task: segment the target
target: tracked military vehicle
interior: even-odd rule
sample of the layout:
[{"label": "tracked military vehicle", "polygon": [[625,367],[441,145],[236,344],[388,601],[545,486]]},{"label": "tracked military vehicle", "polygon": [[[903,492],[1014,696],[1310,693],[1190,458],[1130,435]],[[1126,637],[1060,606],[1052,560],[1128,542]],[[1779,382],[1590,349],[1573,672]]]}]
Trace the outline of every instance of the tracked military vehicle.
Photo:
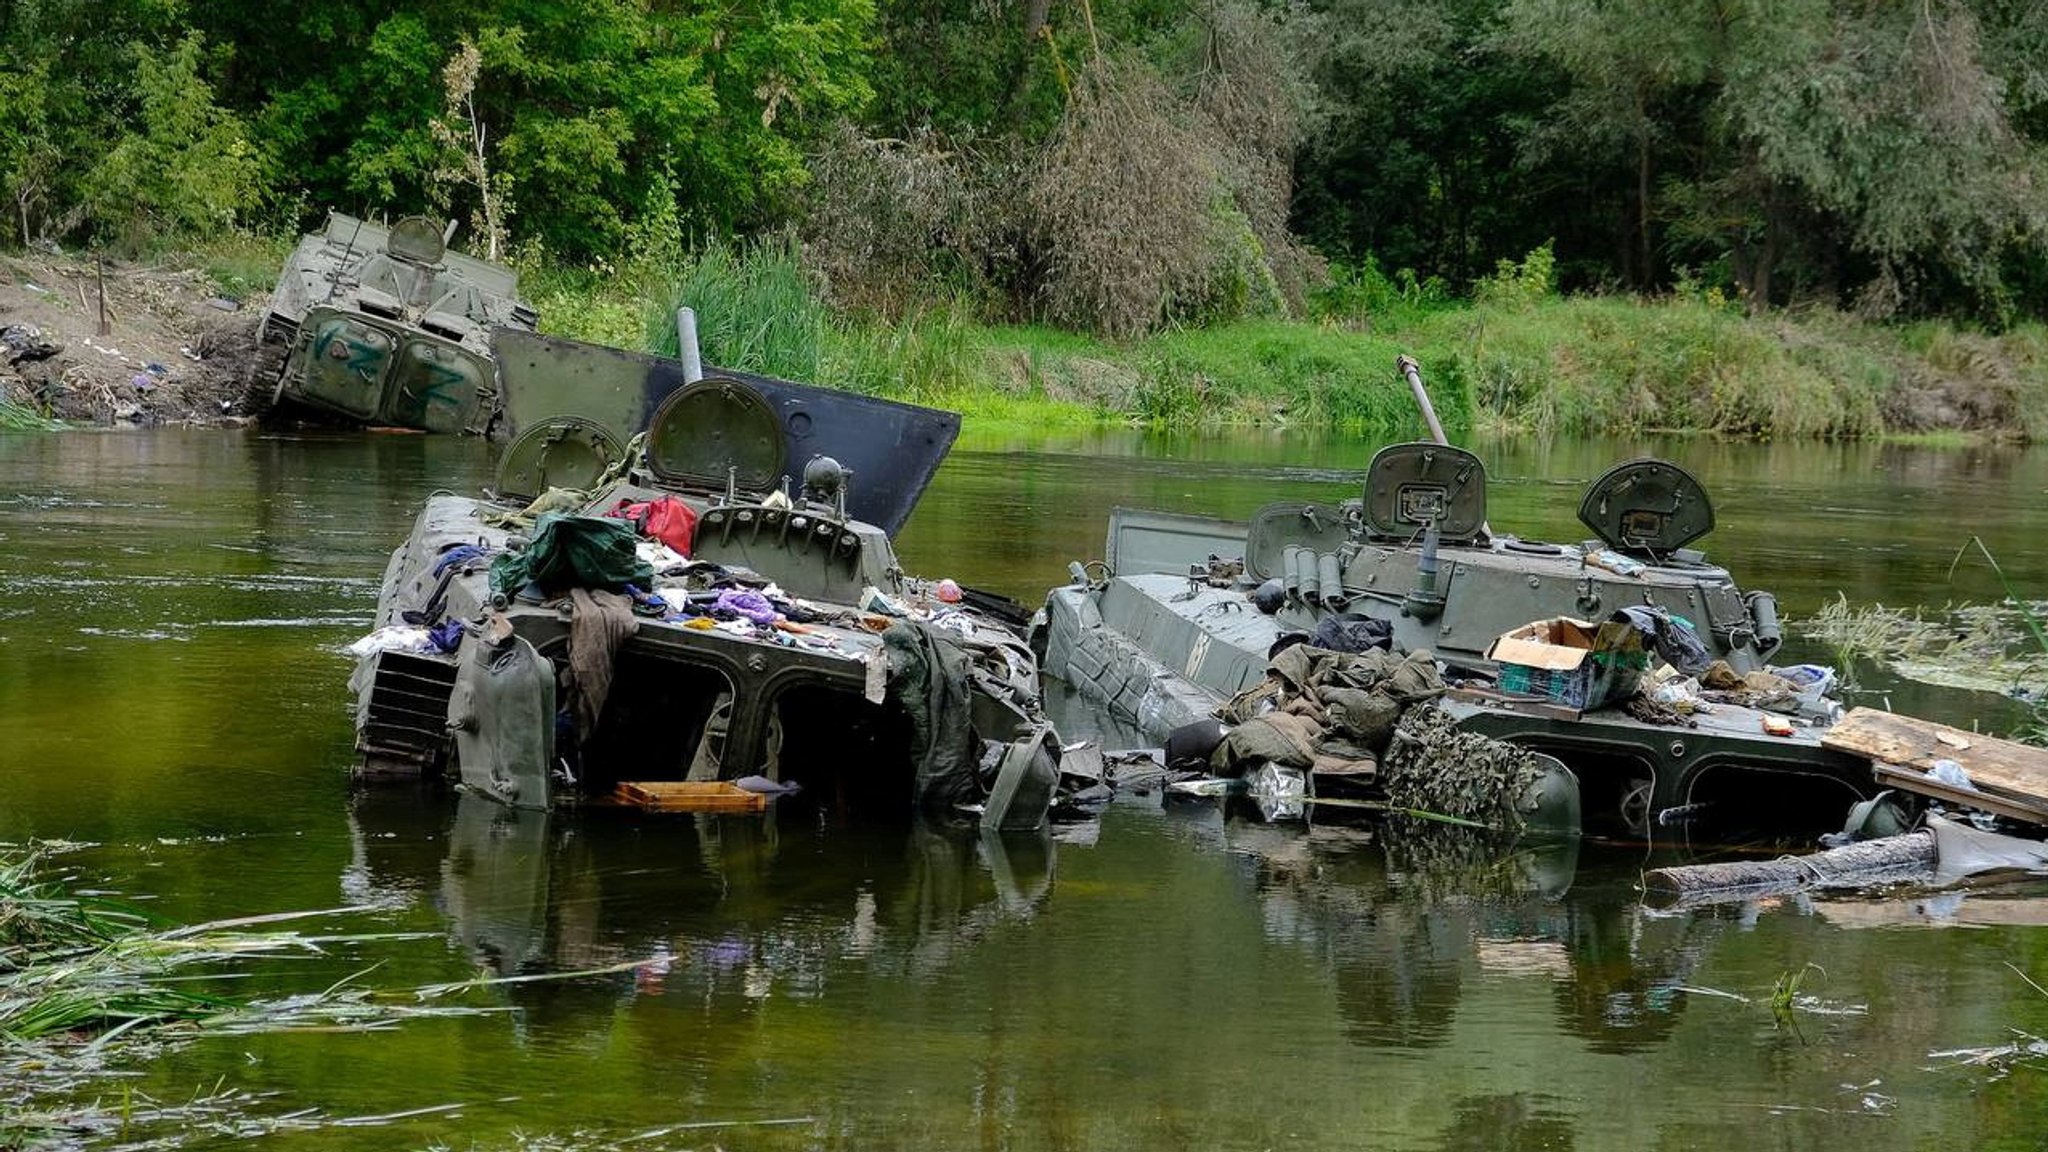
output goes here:
[{"label": "tracked military vehicle", "polygon": [[443,227],[426,218],[408,217],[388,227],[335,212],[322,231],[305,236],[285,264],[266,311],[259,320],[244,404],[252,411],[281,406],[350,422],[439,432],[485,434],[498,407],[489,336],[494,327],[533,331],[538,317],[518,295],[517,275],[508,268],[448,250]]},{"label": "tracked military vehicle", "polygon": [[387,565],[372,634],[358,650],[356,736],[362,775],[442,778],[512,807],[628,802],[654,807],[745,798],[702,788],[748,778],[805,785],[805,802],[873,817],[980,810],[986,828],[1039,827],[1058,781],[1059,742],[1041,713],[1036,663],[1020,635],[943,588],[906,577],[890,543],[957,435],[958,415],[717,368],[701,378],[688,363],[502,329],[493,342],[505,391],[504,420],[513,437],[485,496],[433,495]]},{"label": "tracked military vehicle", "polygon": [[1533,623],[1561,618],[1602,623],[1622,609],[1641,608],[1679,619],[1736,677],[1763,669],[1781,644],[1775,600],[1766,592],[1746,591],[1694,546],[1715,525],[1713,507],[1700,481],[1670,461],[1642,459],[1621,463],[1590,483],[1579,504],[1579,518],[1593,538],[1571,544],[1519,538],[1488,523],[1485,467],[1476,454],[1432,440],[1387,446],[1375,454],[1358,489],[1326,502],[1291,500],[1267,505],[1245,523],[1126,509],[1113,511],[1102,563],[1073,566],[1074,582],[1050,593],[1036,636],[1045,670],[1160,741],[1266,680],[1275,649],[1330,622],[1383,621],[1397,651],[1427,651],[1445,666],[1452,688],[1441,704],[1461,726],[1557,757],[1585,782],[1588,815],[1621,813],[1632,831],[1645,831],[1652,815],[1764,789],[1788,812],[1807,799],[1834,813],[1872,791],[1870,761],[1822,745],[1838,706],[1817,694],[1788,719],[1729,704],[1655,724],[1617,706],[1629,692],[1562,700],[1504,676],[1494,649],[1503,636]]}]

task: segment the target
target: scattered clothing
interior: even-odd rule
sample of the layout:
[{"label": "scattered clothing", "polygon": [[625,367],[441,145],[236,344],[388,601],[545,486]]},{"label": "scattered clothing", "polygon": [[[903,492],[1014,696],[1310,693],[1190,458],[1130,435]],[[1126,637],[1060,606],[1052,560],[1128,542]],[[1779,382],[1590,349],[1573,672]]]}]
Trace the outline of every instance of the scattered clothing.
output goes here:
[{"label": "scattered clothing", "polygon": [[623,521],[550,512],[539,517],[531,541],[524,550],[502,553],[492,563],[489,583],[494,595],[510,597],[531,580],[547,594],[558,594],[575,588],[616,589],[632,582],[644,586],[652,584],[653,569],[637,556],[637,534]]},{"label": "scattered clothing", "polygon": [[393,625],[378,629],[349,645],[346,652],[359,659],[381,651],[427,654],[436,650],[433,642],[427,629],[408,625]]},{"label": "scattered clothing", "polygon": [[773,626],[777,615],[775,607],[765,595],[751,590],[738,589],[721,591],[713,605],[713,615],[742,618],[756,624]]},{"label": "scattered clothing", "polygon": [[1663,607],[1629,606],[1617,610],[1609,619],[1618,622],[1626,622],[1644,635],[1661,658],[1685,676],[1695,676],[1705,672],[1713,661],[1711,654],[1689,621],[1672,615]]}]

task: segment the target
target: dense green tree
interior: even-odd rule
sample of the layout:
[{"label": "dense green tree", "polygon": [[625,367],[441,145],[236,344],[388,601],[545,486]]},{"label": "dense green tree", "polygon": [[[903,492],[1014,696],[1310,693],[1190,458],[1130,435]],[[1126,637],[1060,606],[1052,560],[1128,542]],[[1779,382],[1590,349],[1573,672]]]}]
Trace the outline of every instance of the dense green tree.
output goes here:
[{"label": "dense green tree", "polygon": [[1992,312],[2006,312],[2000,265],[2013,250],[2034,244],[2043,218],[2043,146],[2020,130],[2008,110],[2008,96],[2037,83],[2020,54],[2003,54],[2020,72],[2002,77],[1982,47],[1979,17],[1961,0],[1912,5],[1867,5],[1824,0],[1719,0],[1715,3],[1618,4],[1607,0],[1509,0],[1502,13],[1506,49],[1558,66],[1571,83],[1525,140],[1538,150],[1564,140],[1587,164],[1633,166],[1638,284],[1657,277],[1660,226],[1665,263],[1719,264],[1754,303],[1857,286],[1863,302],[1882,311],[1909,301],[1930,270]]},{"label": "dense green tree", "polygon": [[20,0],[0,6],[0,151],[0,181],[9,193],[13,229],[24,242],[54,235],[82,234],[110,221],[90,218],[88,182],[110,150],[134,134],[137,123],[153,112],[159,133],[206,132],[221,123],[201,76],[206,65],[199,40],[185,43],[190,29],[178,0]]},{"label": "dense green tree", "polygon": [[1391,268],[1409,267],[1462,285],[1491,270],[1497,258],[1528,251],[1553,236],[1585,229],[1569,221],[1601,212],[1600,192],[1573,173],[1517,163],[1523,134],[1558,86],[1555,72],[1490,48],[1499,0],[1317,0],[1310,58],[1318,96],[1312,126],[1299,154],[1295,225],[1307,239],[1332,256],[1355,260],[1374,255]]},{"label": "dense green tree", "polygon": [[264,64],[239,63],[232,82],[239,99],[260,105],[259,128],[280,173],[293,173],[314,199],[365,209],[418,210],[446,197],[449,142],[433,126],[446,117],[448,65],[471,43],[478,53],[468,111],[486,139],[486,161],[518,207],[511,231],[571,258],[616,252],[635,218],[675,212],[705,229],[757,228],[778,218],[803,175],[802,142],[837,118],[861,110],[872,94],[866,79],[873,12],[871,0],[749,0],[720,7],[606,0],[426,0],[417,3],[304,6],[282,36],[271,5],[225,3],[207,16],[221,34],[249,35],[279,52]]},{"label": "dense green tree", "polygon": [[40,63],[14,69],[0,70],[0,189],[10,210],[0,228],[0,236],[11,226],[15,240],[24,244],[35,238],[34,223],[44,208],[61,158],[51,136],[46,108],[50,81],[48,66]]},{"label": "dense green tree", "polygon": [[214,103],[212,90],[199,75],[204,36],[195,32],[162,53],[137,44],[134,49],[136,115],[81,180],[82,211],[101,234],[134,251],[153,239],[209,234],[223,229],[256,200],[259,167],[240,120]]},{"label": "dense green tree", "polygon": [[[499,239],[593,262],[663,237],[768,231],[809,212],[853,236],[926,253],[901,264],[1039,313],[1059,269],[1105,266],[1027,217],[1052,203],[1159,223],[1145,204],[1097,205],[1100,194],[1198,203],[1202,219],[1169,229],[1213,248],[1129,315],[1186,319],[1294,298],[1315,263],[1293,245],[1298,235],[1329,256],[1440,276],[1461,288],[1552,240],[1562,286],[1659,289],[1681,276],[1721,283],[1755,304],[1822,298],[1887,310],[1969,312],[1994,321],[2048,311],[2048,6],[2029,0],[1295,0],[737,0],[715,7],[675,0],[335,0],[280,9],[266,0],[18,0],[0,7],[0,238],[132,243],[240,222],[299,224],[329,205],[361,212],[447,211]],[[1120,177],[1117,140],[1078,146],[1080,120],[1112,124],[1137,112],[1102,77],[1140,78],[1162,139],[1202,140],[1173,178],[1200,185],[1167,195]],[[842,192],[824,215],[798,192],[820,174]],[[1063,168],[1124,192],[1059,188]],[[887,268],[851,242],[843,253],[886,280]],[[850,213],[884,213],[889,227],[857,228]]]}]

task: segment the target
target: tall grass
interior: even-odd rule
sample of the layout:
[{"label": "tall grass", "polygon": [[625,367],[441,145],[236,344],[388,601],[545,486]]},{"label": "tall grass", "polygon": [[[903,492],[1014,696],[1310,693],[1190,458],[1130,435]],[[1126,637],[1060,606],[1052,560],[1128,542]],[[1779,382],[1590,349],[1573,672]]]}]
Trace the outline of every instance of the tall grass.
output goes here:
[{"label": "tall grass", "polygon": [[1852,607],[1844,596],[1823,607],[1806,626],[1809,634],[1831,646],[1846,668],[1861,660],[1885,666],[1908,678],[1935,685],[2006,694],[2027,704],[2029,717],[2013,735],[2026,742],[2048,746],[2048,626],[2042,602],[2023,597],[1983,541],[1974,535],[1960,548],[1950,567],[1950,576],[1973,552],[1990,566],[2006,598],[2003,603],[1950,605],[1935,613],[1887,608],[1883,605]]},{"label": "tall grass", "polygon": [[1527,307],[1479,306],[1430,316],[1410,334],[1425,364],[1436,360],[1466,393],[1484,423],[1505,429],[1552,434],[1678,430],[1764,438],[1863,437],[1885,431],[1884,401],[1895,374],[1879,356],[1813,327],[1762,321],[1693,300],[1552,299]]},{"label": "tall grass", "polygon": [[[414,1017],[472,1016],[501,1009],[443,1002],[504,980],[474,980],[381,993],[343,982],[270,999],[229,996],[213,990],[257,961],[314,956],[376,940],[426,938],[431,933],[310,934],[278,928],[285,922],[355,912],[351,909],[258,916],[181,927],[156,924],[136,910],[105,898],[74,895],[34,852],[0,856],[0,1149],[39,1145],[61,1132],[75,1137],[119,1135],[134,1147],[173,1148],[196,1133],[216,1136],[366,1125],[388,1118],[329,1118],[310,1108],[270,1117],[255,1113],[260,1096],[221,1088],[189,1100],[164,1105],[139,1095],[114,1109],[80,1099],[80,1090],[101,1077],[190,1038],[310,1030],[382,1031]],[[593,973],[524,974],[511,980],[572,979]]]},{"label": "tall grass", "polygon": [[1383,274],[1372,263],[1340,268],[1308,304],[1312,320],[1250,319],[1113,340],[1031,325],[988,323],[972,301],[934,290],[887,316],[828,309],[793,240],[661,248],[629,259],[625,270],[532,270],[527,281],[548,332],[673,354],[675,306],[696,309],[704,362],[1026,422],[1281,426],[1394,437],[1421,431],[1392,359],[1401,351],[1417,356],[1447,427],[1558,436],[1675,431],[1753,438],[2048,436],[2048,326],[2026,325],[1995,337],[1936,323],[1883,327],[1824,310],[1749,315],[1706,292],[1659,298],[1557,296],[1541,249],[1521,264],[1509,263],[1472,301],[1452,301],[1439,283]]},{"label": "tall grass", "polygon": [[776,239],[742,245],[714,239],[691,252],[677,254],[668,266],[657,271],[642,318],[646,348],[669,357],[677,354],[676,308],[687,305],[695,310],[699,347],[704,364],[806,381],[818,380],[828,314],[791,241]]},{"label": "tall grass", "polygon": [[[705,363],[773,374],[992,417],[1075,424],[1084,419],[1157,425],[1286,424],[1386,432],[1418,425],[1393,365],[1397,344],[1343,328],[1265,321],[1173,330],[1139,340],[1118,342],[1036,328],[984,325],[964,299],[941,299],[893,318],[832,315],[805,276],[797,250],[781,242],[743,246],[713,243],[675,261],[654,291],[645,316],[646,345],[661,354],[675,353],[674,309],[684,303],[697,311],[700,346]],[[1465,424],[1466,404],[1454,388],[1439,400],[1450,425]]]}]

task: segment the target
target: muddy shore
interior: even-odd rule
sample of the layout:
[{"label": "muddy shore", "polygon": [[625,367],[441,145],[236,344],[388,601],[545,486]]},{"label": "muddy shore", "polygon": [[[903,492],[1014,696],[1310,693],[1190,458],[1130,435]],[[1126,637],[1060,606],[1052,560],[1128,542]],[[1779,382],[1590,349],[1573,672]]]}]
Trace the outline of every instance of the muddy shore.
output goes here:
[{"label": "muddy shore", "polygon": [[92,262],[64,256],[31,253],[0,259],[0,400],[73,424],[237,426],[254,418],[244,394],[255,326],[266,300],[262,294],[231,299],[199,269],[108,261],[104,271],[104,328],[100,270]]}]

